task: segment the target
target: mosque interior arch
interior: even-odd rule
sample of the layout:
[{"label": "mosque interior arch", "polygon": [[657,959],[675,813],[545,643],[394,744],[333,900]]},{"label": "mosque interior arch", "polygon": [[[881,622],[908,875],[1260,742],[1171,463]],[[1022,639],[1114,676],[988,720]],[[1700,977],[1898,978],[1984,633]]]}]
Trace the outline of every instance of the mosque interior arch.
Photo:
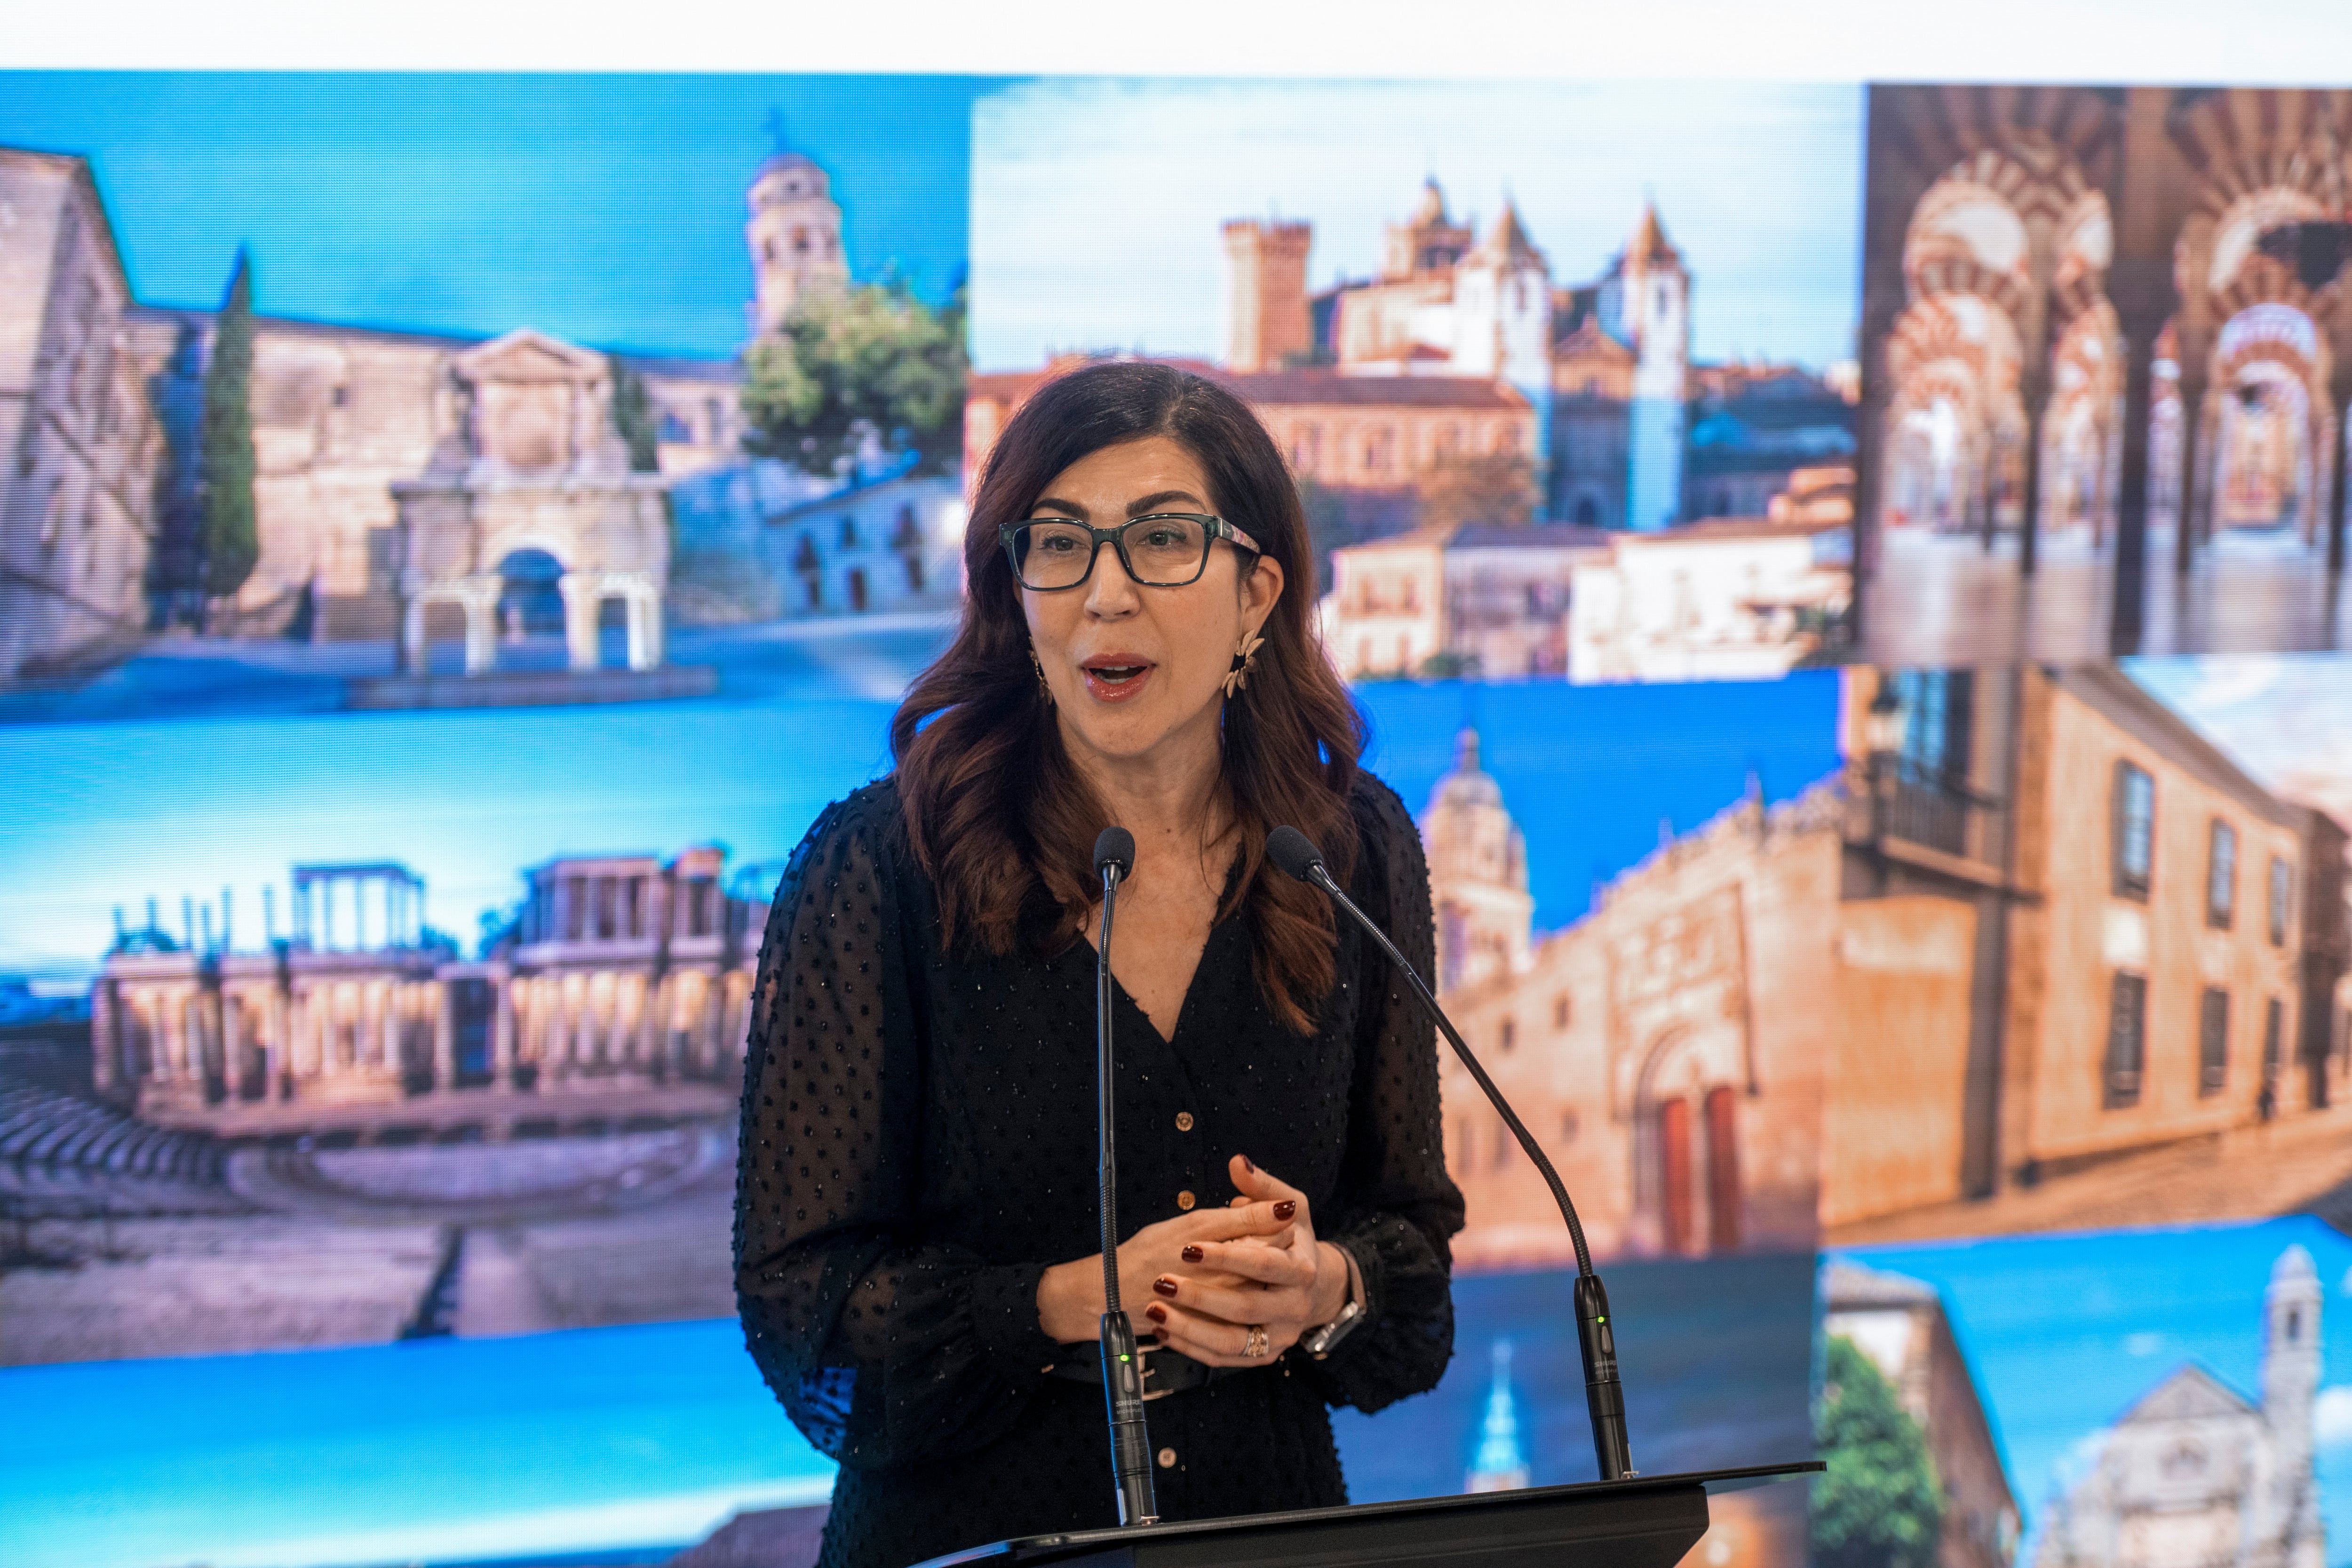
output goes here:
[{"label": "mosque interior arch", "polygon": [[1864,421],[1876,449],[1859,509],[1869,539],[1968,535],[1990,550],[2011,539],[2024,572],[2044,545],[2110,556],[2124,531],[2163,545],[2183,573],[2206,551],[2316,555],[2342,568],[2347,406],[2352,405],[2352,310],[2343,302],[2352,256],[2352,91],[2328,90],[1952,87],[1875,89],[1872,157],[1903,172],[1874,174],[1873,270],[1865,287]]}]

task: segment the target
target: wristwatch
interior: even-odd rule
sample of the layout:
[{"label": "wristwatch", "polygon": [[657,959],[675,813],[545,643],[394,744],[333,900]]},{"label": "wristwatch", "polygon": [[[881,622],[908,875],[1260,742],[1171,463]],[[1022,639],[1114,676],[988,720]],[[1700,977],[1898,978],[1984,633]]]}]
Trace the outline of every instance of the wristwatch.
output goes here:
[{"label": "wristwatch", "polygon": [[1306,1335],[1298,1342],[1300,1346],[1317,1360],[1322,1359],[1365,1319],[1364,1290],[1360,1268],[1351,1251],[1345,1247],[1339,1247],[1349,1263],[1349,1298],[1337,1317]]}]

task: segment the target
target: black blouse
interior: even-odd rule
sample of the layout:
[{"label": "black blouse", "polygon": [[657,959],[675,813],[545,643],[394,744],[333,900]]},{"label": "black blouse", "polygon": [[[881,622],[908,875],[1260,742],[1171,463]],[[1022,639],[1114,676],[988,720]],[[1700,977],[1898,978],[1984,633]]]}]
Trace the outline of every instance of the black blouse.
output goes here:
[{"label": "black blouse", "polygon": [[[1117,1523],[1100,1387],[1046,1374],[1059,1349],[1041,1330],[1034,1295],[1045,1268],[1099,1250],[1095,1130],[1094,948],[1075,938],[1052,960],[941,950],[935,891],[908,849],[896,781],[885,779],[827,808],[793,854],[772,907],[757,975],[744,1089],[735,1244],[739,1304],[751,1353],[793,1422],[840,1465],[820,1568],[894,1568],[999,1538]],[[1436,1384],[1453,1351],[1448,1239],[1463,1224],[1463,1199],[1444,1170],[1433,1032],[1377,950],[1343,926],[1336,984],[1309,1038],[1292,1034],[1265,1007],[1253,975],[1246,910],[1214,926],[1169,1041],[1120,989],[1116,1005],[1120,1217],[1130,1227],[1234,1198],[1226,1161],[1239,1152],[1308,1194],[1318,1237],[1346,1248],[1361,1270],[1370,1317],[1319,1363],[1300,1352],[1147,1405],[1162,1518],[1219,1517],[1346,1501],[1327,1405],[1373,1410]],[[1392,791],[1367,777],[1351,801],[1363,844],[1350,892],[1425,973],[1434,947],[1427,872],[1415,826]]]}]

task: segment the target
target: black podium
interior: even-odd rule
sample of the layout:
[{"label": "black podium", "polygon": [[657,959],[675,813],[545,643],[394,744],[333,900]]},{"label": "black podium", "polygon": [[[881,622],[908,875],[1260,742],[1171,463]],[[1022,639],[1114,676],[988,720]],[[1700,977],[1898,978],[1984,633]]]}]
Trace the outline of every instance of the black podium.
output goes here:
[{"label": "black podium", "polygon": [[1710,1494],[1752,1488],[1822,1470],[1820,1461],[1807,1462],[1147,1526],[1017,1538],[936,1557],[916,1568],[1022,1568],[1055,1563],[1068,1568],[1343,1568],[1355,1563],[1405,1568],[1674,1568],[1707,1530]]}]

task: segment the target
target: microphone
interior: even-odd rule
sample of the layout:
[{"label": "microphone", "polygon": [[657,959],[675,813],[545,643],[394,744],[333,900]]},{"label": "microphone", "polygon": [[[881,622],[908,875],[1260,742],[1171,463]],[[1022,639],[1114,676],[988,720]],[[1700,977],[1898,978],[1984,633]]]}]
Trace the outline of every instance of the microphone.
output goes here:
[{"label": "microphone", "polygon": [[1633,1474],[1609,1305],[1603,1285],[1592,1268],[1585,1236],[1566,1188],[1546,1155],[1437,1003],[1428,986],[1387,936],[1336,884],[1313,842],[1295,827],[1283,825],[1269,834],[1265,851],[1278,868],[1301,881],[1318,887],[1371,938],[1397,969],[1546,1181],[1570,1230],[1578,1268],[1574,1302],[1593,1440],[1600,1474],[1604,1480],[1622,1479]]},{"label": "microphone", "polygon": [[1141,1365],[1131,1321],[1122,1307],[1118,1271],[1114,1120],[1113,994],[1110,958],[1116,894],[1119,883],[1132,869],[1136,845],[1129,830],[1113,825],[1097,836],[1094,864],[1103,889],[1097,975],[1098,1161],[1101,1238],[1106,1308],[1100,1321],[1100,1349],[1120,1526],[1153,1524],[1158,1519],[1143,1399]]}]

